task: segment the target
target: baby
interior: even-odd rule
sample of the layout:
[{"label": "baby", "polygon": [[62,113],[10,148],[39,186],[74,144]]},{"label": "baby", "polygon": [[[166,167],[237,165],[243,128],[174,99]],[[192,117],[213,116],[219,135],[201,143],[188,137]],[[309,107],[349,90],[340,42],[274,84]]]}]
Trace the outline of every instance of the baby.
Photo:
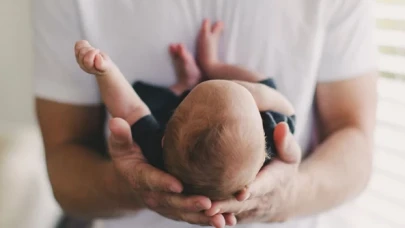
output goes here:
[{"label": "baby", "polygon": [[205,19],[198,36],[197,64],[190,52],[181,44],[170,45],[169,51],[173,59],[178,79],[176,84],[167,89],[150,85],[142,82],[137,82],[131,86],[108,55],[94,48],[86,41],[77,42],[75,48],[77,62],[83,70],[96,76],[102,98],[110,114],[124,119],[130,124],[134,141],[139,144],[145,156],[152,165],[165,170],[183,182],[185,194],[205,195],[213,200],[224,200],[232,197],[253,181],[264,163],[276,154],[273,141],[273,131],[276,124],[283,121],[288,123],[291,131],[294,132],[295,121],[293,108],[283,96],[276,91],[272,79],[240,67],[223,63],[218,60],[218,45],[223,26],[220,21],[213,25]]}]

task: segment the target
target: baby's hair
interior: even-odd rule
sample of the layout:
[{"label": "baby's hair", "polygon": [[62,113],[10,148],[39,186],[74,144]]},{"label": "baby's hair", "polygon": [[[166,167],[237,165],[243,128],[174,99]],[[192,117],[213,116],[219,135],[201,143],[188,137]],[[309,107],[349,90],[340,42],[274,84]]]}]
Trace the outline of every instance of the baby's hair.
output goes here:
[{"label": "baby's hair", "polygon": [[[260,150],[265,154],[260,140],[246,140],[248,135],[253,133],[227,115],[209,115],[209,110],[203,107],[194,107],[193,111],[176,110],[169,122],[166,129],[164,141],[165,161],[166,169],[174,176],[182,180],[185,194],[191,194],[204,195],[214,200],[219,200],[228,198],[245,187],[248,177],[253,175],[247,170],[243,171],[238,164],[251,152],[255,155],[254,151]],[[232,181],[235,175],[239,177],[236,181]],[[192,116],[192,122],[190,116]]]}]

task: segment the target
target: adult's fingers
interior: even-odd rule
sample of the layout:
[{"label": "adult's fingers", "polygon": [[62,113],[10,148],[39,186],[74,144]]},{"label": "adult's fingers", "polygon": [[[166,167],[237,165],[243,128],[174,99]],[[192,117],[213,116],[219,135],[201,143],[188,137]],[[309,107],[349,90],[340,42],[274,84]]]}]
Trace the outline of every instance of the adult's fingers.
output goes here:
[{"label": "adult's fingers", "polygon": [[244,201],[250,198],[250,192],[249,192],[247,187],[245,187],[245,188],[236,194],[235,197],[238,201]]},{"label": "adult's fingers", "polygon": [[264,167],[262,169],[258,174],[255,180],[252,184],[248,186],[248,193],[244,193],[249,196],[249,198],[262,196],[272,191],[276,186],[280,184],[280,178],[285,178],[287,171],[291,169],[295,169],[299,162],[301,158],[301,151],[299,146],[290,132],[287,123],[281,123],[276,126],[274,133],[274,138],[278,154],[278,157],[273,159],[274,160]]},{"label": "adult's fingers", "polygon": [[222,214],[220,214],[210,217],[201,212],[187,212],[172,210],[159,210],[157,212],[165,217],[178,221],[181,221],[202,226],[211,226],[217,228],[224,228],[226,224],[224,217]]},{"label": "adult's fingers", "polygon": [[218,218],[213,219],[213,217],[206,216],[204,213],[200,212],[187,212],[174,210],[164,209],[162,210],[158,210],[157,212],[165,217],[176,221],[180,221],[192,224],[194,224],[202,226],[212,226],[220,228],[224,227],[225,221],[222,215],[218,216],[216,217]]},{"label": "adult's fingers", "polygon": [[275,143],[278,157],[284,162],[289,163],[299,163],[301,159],[301,152],[300,148],[298,144],[291,133],[290,134],[289,128],[287,124],[283,122],[277,125],[274,131],[274,135],[273,136]]},{"label": "adult's fingers", "polygon": [[115,165],[121,173],[130,183],[133,189],[147,191],[162,191],[178,193],[182,191],[182,186],[179,180],[172,176],[148,164],[139,147],[138,147],[133,143],[129,124],[124,120],[120,118],[115,118],[111,120],[109,125],[111,133],[109,142],[110,146],[110,154]]},{"label": "adult's fingers", "polygon": [[110,150],[110,154],[113,160],[114,159],[118,159],[125,156],[134,154],[136,148],[133,143],[129,124],[124,120],[120,118],[114,118],[110,120],[109,124],[109,128],[111,132],[110,141],[109,139]]},{"label": "adult's fingers", "polygon": [[165,208],[182,211],[187,212],[200,212],[208,209],[211,207],[211,203],[210,199],[204,196],[186,196],[179,194],[168,193],[160,192],[148,192],[144,194],[144,196],[146,205],[152,209]]},{"label": "adult's fingers", "polygon": [[237,224],[237,220],[235,215],[232,213],[225,213],[223,214],[225,221],[226,225],[231,226],[235,226]]},{"label": "adult's fingers", "polygon": [[182,220],[192,224],[196,224],[206,226],[211,226],[217,228],[224,228],[226,224],[227,225],[223,215],[219,214],[212,217],[209,217],[205,215],[202,213],[186,213],[188,214],[184,214],[181,216]]},{"label": "adult's fingers", "polygon": [[128,175],[134,179],[130,180],[133,186],[136,190],[149,191],[157,191],[178,193],[182,192],[183,188],[181,182],[171,175],[162,171],[162,170],[156,168],[145,162],[141,162],[137,164],[134,163],[135,167],[127,167],[127,169],[133,173]]},{"label": "adult's fingers", "polygon": [[279,179],[280,177],[278,175],[285,170],[285,164],[284,164],[278,160],[275,159],[269,164],[263,167],[256,177],[256,178],[248,187],[248,194],[249,198],[259,197],[264,195],[272,191],[277,184],[279,184]]},{"label": "adult's fingers", "polygon": [[226,224],[226,222],[224,216],[222,214],[218,214],[216,215],[215,215],[211,217],[210,216],[210,220],[209,224],[214,227],[217,228],[224,228]]},{"label": "adult's fingers", "polygon": [[218,214],[238,214],[244,211],[250,210],[254,209],[256,205],[253,202],[253,200],[249,200],[244,202],[240,202],[235,199],[230,199],[228,200],[215,202],[213,203],[211,208],[204,213],[208,216],[212,216]]}]

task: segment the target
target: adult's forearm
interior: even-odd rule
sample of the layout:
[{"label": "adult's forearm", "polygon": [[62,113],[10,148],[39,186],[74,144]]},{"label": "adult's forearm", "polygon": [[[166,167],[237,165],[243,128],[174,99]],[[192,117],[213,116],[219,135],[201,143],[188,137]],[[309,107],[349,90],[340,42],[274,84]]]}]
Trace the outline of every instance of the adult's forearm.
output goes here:
[{"label": "adult's forearm", "polygon": [[300,190],[297,196],[297,202],[293,216],[303,216],[315,214],[331,209],[357,196],[366,187],[372,171],[372,155],[373,145],[372,134],[366,133],[355,127],[347,127],[339,130],[329,136],[308,158],[304,160],[300,166],[300,172],[299,180]]},{"label": "adult's forearm", "polygon": [[88,147],[78,144],[72,143],[58,146],[54,148],[48,148],[47,155],[47,161],[48,171],[54,194],[56,199],[64,210],[68,213],[76,216],[92,218],[97,217],[114,216],[119,215],[127,211],[135,210],[141,207],[137,200],[132,197],[130,188],[126,184],[116,172],[111,161],[97,155],[97,153]]}]

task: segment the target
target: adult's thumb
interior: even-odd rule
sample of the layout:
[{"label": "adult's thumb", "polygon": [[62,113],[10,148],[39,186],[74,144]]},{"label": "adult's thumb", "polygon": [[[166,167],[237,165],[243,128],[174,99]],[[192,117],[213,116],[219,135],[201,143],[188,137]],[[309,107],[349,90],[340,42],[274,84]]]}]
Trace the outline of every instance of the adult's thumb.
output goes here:
[{"label": "adult's thumb", "polygon": [[109,121],[109,127],[111,134],[109,138],[110,154],[113,159],[131,154],[132,154],[133,150],[132,150],[134,145],[132,139],[130,127],[128,123],[124,119],[118,118],[114,118]]},{"label": "adult's thumb", "polygon": [[277,125],[274,131],[274,135],[273,135],[278,154],[279,158],[283,161],[287,163],[298,163],[301,159],[301,150],[298,144],[291,133],[290,132],[288,125],[286,123],[282,122]]}]

